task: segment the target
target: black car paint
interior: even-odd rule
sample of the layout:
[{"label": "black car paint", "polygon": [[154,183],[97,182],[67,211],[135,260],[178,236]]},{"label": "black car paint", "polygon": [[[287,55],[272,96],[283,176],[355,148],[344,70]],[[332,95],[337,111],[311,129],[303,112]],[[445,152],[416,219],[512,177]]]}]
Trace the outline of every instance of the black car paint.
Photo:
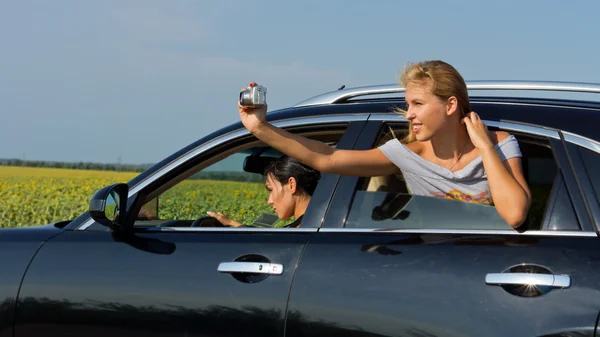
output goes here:
[{"label": "black car paint", "polygon": [[[12,336],[14,320],[14,336],[46,335],[241,336],[482,336],[522,336],[561,335],[593,336],[600,308],[598,239],[594,237],[550,237],[507,235],[456,235],[350,232],[286,232],[268,233],[219,231],[178,233],[147,230],[124,234],[107,231],[72,231],[89,217],[85,214],[61,230],[52,226],[31,230],[2,232],[2,246],[11,258],[2,271],[8,276],[1,279],[3,300],[0,336]],[[488,120],[544,125],[596,139],[595,124],[600,121],[600,105],[562,101],[493,98],[473,100],[472,109]],[[569,274],[574,282],[569,289],[554,289],[539,297],[525,298],[512,295],[500,287],[485,284],[485,273],[498,273],[521,262],[546,266],[555,273]],[[289,267],[284,274],[246,283],[216,270],[218,264],[246,254],[261,255]],[[335,208],[350,201],[336,196],[354,192],[354,184],[332,175],[321,192],[334,200],[325,200],[307,214],[305,219],[322,220],[324,227],[337,227],[344,222],[344,210]],[[338,104],[320,107],[290,108],[268,115],[270,120],[349,113],[391,113],[392,106],[402,106],[402,101]],[[188,151],[217,136],[244,127],[237,123],[213,133],[173,154],[129,182],[131,187]],[[368,148],[381,124],[377,122],[354,123],[359,128],[364,142],[357,142],[354,128],[349,147]],[[580,161],[572,161],[573,171],[581,172]],[[585,197],[586,212],[590,215],[589,197]],[[564,179],[580,179],[568,171]],[[598,220],[595,216],[587,221],[590,227]]]},{"label": "black car paint", "polygon": [[[303,255],[290,297],[286,337],[305,336],[540,336],[564,332],[573,333],[560,336],[580,336],[580,331],[587,331],[581,336],[592,336],[600,308],[600,272],[600,246],[597,238],[539,237],[488,235],[461,235],[378,233],[343,233],[321,233],[312,238]],[[569,274],[574,282],[568,289],[554,289],[539,297],[521,297],[510,294],[501,287],[484,283],[486,273],[499,273],[508,268],[522,263],[543,265],[557,274]]]},{"label": "black car paint", "polygon": [[[186,233],[151,231],[121,237],[109,232],[68,231],[45,243],[41,253],[35,257],[23,281],[18,302],[15,326],[15,336],[156,336],[283,336],[284,321],[289,290],[301,252],[311,234],[294,232],[266,233],[223,232]],[[248,254],[259,255],[285,266],[283,274],[270,276],[252,283],[245,283],[226,273],[219,273],[216,268],[220,262],[229,262]]]},{"label": "black car paint", "polygon": [[18,228],[0,231],[0,253],[3,258],[2,266],[0,270],[0,337],[12,337],[16,304],[22,279],[26,272],[30,262],[44,242],[61,233],[61,230],[52,225],[26,228]]}]

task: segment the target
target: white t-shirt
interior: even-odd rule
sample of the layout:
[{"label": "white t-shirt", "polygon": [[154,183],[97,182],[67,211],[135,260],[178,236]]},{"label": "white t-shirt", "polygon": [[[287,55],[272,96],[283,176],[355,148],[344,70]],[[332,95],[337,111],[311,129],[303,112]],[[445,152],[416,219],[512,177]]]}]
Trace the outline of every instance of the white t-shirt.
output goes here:
[{"label": "white t-shirt", "polygon": [[[379,147],[389,160],[399,167],[405,179],[409,191],[415,195],[433,196],[469,202],[493,205],[492,196],[481,156],[476,158],[460,170],[454,172],[442,166],[433,163],[423,158],[408,148],[397,139],[392,139]],[[496,147],[502,161],[515,157],[522,157],[517,139],[512,135],[498,143]]]}]

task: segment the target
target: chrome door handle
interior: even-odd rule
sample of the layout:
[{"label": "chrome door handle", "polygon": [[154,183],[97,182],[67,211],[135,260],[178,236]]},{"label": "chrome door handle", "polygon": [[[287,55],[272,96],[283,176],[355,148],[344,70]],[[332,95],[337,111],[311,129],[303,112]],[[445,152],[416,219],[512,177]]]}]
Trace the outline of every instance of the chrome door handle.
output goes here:
[{"label": "chrome door handle", "polygon": [[223,262],[219,264],[218,269],[219,272],[228,273],[252,273],[267,274],[278,275],[282,274],[283,270],[283,265],[279,264],[258,262]]},{"label": "chrome door handle", "polygon": [[545,274],[527,273],[488,273],[485,278],[486,284],[499,285],[525,285],[548,286],[558,288],[568,288],[570,285],[570,276],[564,275]]}]

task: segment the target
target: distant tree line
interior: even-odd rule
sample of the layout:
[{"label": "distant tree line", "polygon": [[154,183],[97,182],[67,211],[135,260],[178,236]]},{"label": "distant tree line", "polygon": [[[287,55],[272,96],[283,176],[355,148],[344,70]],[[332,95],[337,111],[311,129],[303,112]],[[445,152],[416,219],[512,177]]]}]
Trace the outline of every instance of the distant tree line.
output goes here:
[{"label": "distant tree line", "polygon": [[0,165],[6,166],[50,168],[76,169],[87,170],[123,171],[124,172],[141,172],[152,166],[154,164],[127,164],[105,163],[83,162],[70,162],[48,161],[32,160],[10,159],[0,159]]},{"label": "distant tree line", "polygon": [[[126,164],[104,163],[82,162],[68,162],[46,161],[26,161],[19,159],[0,159],[0,166],[7,166],[28,167],[49,168],[59,168],[68,169],[91,170],[112,171],[129,172],[143,172],[154,164]],[[253,173],[233,171],[200,171],[187,179],[221,180],[247,182],[263,182],[264,178],[262,175]]]},{"label": "distant tree line", "polygon": [[260,174],[244,172],[226,171],[202,171],[193,175],[187,179],[197,180],[195,179],[214,180],[225,180],[229,181],[250,182],[264,182],[264,177]]}]

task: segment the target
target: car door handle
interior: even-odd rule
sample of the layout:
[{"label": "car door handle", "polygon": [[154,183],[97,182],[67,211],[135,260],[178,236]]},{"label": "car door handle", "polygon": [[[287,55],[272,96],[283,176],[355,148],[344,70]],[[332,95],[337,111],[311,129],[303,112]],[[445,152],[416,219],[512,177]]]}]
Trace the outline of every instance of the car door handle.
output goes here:
[{"label": "car door handle", "polygon": [[564,275],[529,273],[488,273],[485,278],[486,284],[497,285],[526,285],[547,286],[557,288],[569,288],[571,279],[570,276]]},{"label": "car door handle", "polygon": [[218,271],[224,273],[252,273],[265,274],[278,275],[282,274],[283,270],[283,265],[279,264],[258,262],[221,262],[218,267]]}]

